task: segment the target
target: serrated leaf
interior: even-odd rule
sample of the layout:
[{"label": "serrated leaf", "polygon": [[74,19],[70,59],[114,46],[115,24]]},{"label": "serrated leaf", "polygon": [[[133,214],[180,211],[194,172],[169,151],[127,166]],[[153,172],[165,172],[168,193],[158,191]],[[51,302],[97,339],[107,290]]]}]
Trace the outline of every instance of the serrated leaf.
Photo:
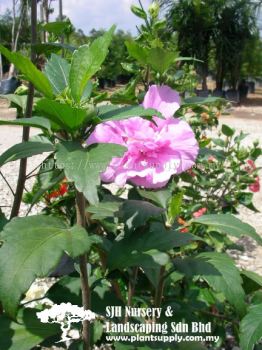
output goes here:
[{"label": "serrated leaf", "polygon": [[39,114],[42,113],[45,117],[49,119],[58,125],[63,129],[70,131],[74,131],[81,127],[83,123],[87,117],[87,110],[73,107],[69,105],[55,101],[46,99],[42,99],[36,103],[36,110]]},{"label": "serrated leaf", "polygon": [[13,146],[3,153],[0,157],[0,167],[9,162],[24,158],[29,157],[46,152],[50,152],[54,151],[54,147],[53,147],[52,143],[37,142],[27,141],[29,142],[25,142],[19,143]]},{"label": "serrated leaf", "polygon": [[110,45],[115,28],[113,25],[110,30],[100,37],[96,39],[89,45],[84,45],[74,52],[72,59],[71,67],[69,75],[69,79],[71,91],[72,96],[76,102],[80,102],[82,96],[86,85],[88,81],[100,68],[106,57],[108,52],[109,45]]},{"label": "serrated leaf", "polygon": [[[69,302],[78,306],[82,306],[82,301],[81,282],[79,277],[64,276],[47,291],[46,297],[53,301],[54,303],[59,304],[63,302]],[[91,292],[92,307],[92,311],[100,314],[105,315],[106,311],[106,306],[110,305],[119,306],[123,306],[122,301],[117,298],[106,281],[103,281],[96,286],[92,285]]]},{"label": "serrated leaf", "polygon": [[37,90],[41,92],[46,96],[51,98],[53,95],[52,88],[47,78],[41,71],[37,69],[35,65],[26,57],[17,52],[11,52],[7,49],[4,46],[0,45],[0,51],[10,62],[14,64],[19,71],[25,76],[26,80],[30,81],[35,87]]},{"label": "serrated leaf", "polygon": [[50,60],[49,59],[45,66],[44,72],[50,82],[51,83],[54,94],[58,95],[59,94],[69,85],[69,74],[70,66],[68,62],[60,56],[56,55],[57,54],[52,54]]},{"label": "serrated leaf", "polygon": [[262,337],[262,304],[258,304],[250,307],[247,314],[246,315],[241,321],[240,326],[240,342],[241,350],[253,350],[255,345]]},{"label": "serrated leaf", "polygon": [[118,216],[121,217],[124,223],[129,230],[135,230],[137,227],[146,225],[147,221],[151,218],[155,217],[159,217],[165,211],[161,208],[157,207],[150,203],[145,201],[137,200],[126,200],[119,209]]},{"label": "serrated leaf", "polygon": [[149,49],[142,46],[135,42],[136,41],[128,40],[130,41],[126,41],[125,44],[127,48],[129,55],[133,57],[140,63],[144,65],[146,65],[148,56],[149,54]]},{"label": "serrated leaf", "polygon": [[175,60],[177,56],[177,53],[173,51],[169,51],[158,47],[159,48],[154,48],[150,49],[149,54],[147,58],[147,62],[155,71],[160,73],[161,74],[162,74],[169,69],[171,65],[175,63]]},{"label": "serrated leaf", "polygon": [[245,294],[242,285],[242,280],[239,271],[234,264],[233,260],[225,254],[219,253],[211,252],[209,253],[202,253],[193,258],[186,258],[182,260],[178,259],[174,262],[175,266],[179,272],[184,273],[185,275],[190,277],[195,276],[201,276],[215,291],[223,293],[225,297],[236,309],[240,315],[243,315],[245,311],[245,301],[244,303]]},{"label": "serrated leaf", "polygon": [[45,324],[41,323],[38,319],[36,315],[36,310],[27,308],[23,310],[20,322],[18,323],[12,321],[5,315],[0,315],[1,342],[1,350],[28,350],[33,348],[42,342],[43,340],[55,335],[61,333],[59,325],[55,324]]},{"label": "serrated leaf", "polygon": [[[162,223],[152,223],[146,232],[136,232],[125,236],[120,240],[116,240],[113,244],[108,256],[108,265],[111,269],[137,265],[140,264],[144,266],[143,257],[146,258],[146,254],[151,251],[160,251],[164,252],[176,247],[180,247],[188,244],[198,239],[198,237],[188,233],[181,233],[171,229],[170,230],[166,230]],[[147,266],[152,267],[152,264],[146,264]]]},{"label": "serrated leaf", "polygon": [[257,234],[255,230],[252,226],[248,224],[243,222],[234,216],[230,214],[211,214],[209,215],[204,215],[198,218],[193,219],[191,222],[193,223],[197,223],[209,226],[209,227],[224,233],[237,237],[248,236],[254,239],[260,244],[262,244],[262,238]]},{"label": "serrated leaf", "polygon": [[125,43],[130,56],[134,57],[137,61],[143,65],[150,65],[153,70],[162,74],[169,69],[171,65],[175,63],[178,54],[174,51],[169,51],[165,49],[159,48],[160,47],[150,49],[143,46],[134,41],[126,41]]},{"label": "serrated leaf", "polygon": [[36,277],[45,277],[56,267],[64,253],[65,252],[73,258],[78,256],[88,251],[93,241],[84,229],[79,226],[68,227],[62,220],[51,216],[38,215],[19,218],[15,218],[6,225],[1,233],[1,239],[4,243],[0,249],[0,296],[5,312],[15,319],[20,298],[28,289]]},{"label": "serrated leaf", "polygon": [[166,253],[158,251],[157,249],[153,249],[144,252],[132,251],[134,252],[129,252],[128,255],[121,255],[114,258],[118,260],[113,260],[113,258],[111,254],[109,255],[110,259],[109,261],[108,259],[108,267],[110,270],[119,269],[123,269],[128,267],[135,266],[152,267],[153,265],[157,265],[162,266],[167,264],[169,260],[169,256]]},{"label": "serrated leaf", "polygon": [[88,206],[87,211],[92,214],[92,219],[97,220],[99,220],[110,217],[114,217],[116,213],[119,209],[122,204],[122,202],[120,201],[116,201],[110,200],[112,201],[104,201],[100,202],[96,205],[92,205]]},{"label": "serrated leaf", "polygon": [[92,204],[98,204],[97,186],[100,184],[100,173],[106,170],[107,167],[113,157],[121,157],[127,149],[122,146],[114,144],[97,144],[84,148],[78,142],[61,142],[57,147],[56,160],[57,158],[57,168],[64,169],[67,179],[74,182],[77,189],[81,192],[83,192],[87,200]]}]

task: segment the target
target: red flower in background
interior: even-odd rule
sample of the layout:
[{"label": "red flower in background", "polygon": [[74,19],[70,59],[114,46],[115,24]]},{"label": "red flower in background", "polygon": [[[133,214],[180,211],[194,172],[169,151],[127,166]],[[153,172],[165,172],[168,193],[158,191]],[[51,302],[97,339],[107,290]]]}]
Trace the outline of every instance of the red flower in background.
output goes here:
[{"label": "red flower in background", "polygon": [[[254,183],[250,184],[249,187],[250,191],[254,192],[259,192],[260,190],[260,180],[258,175],[255,179]],[[246,161],[247,165],[245,168],[248,174],[252,174],[256,169],[256,166],[253,160],[250,159]]]},{"label": "red flower in background", "polygon": [[207,208],[203,207],[204,208],[201,208],[197,211],[193,213],[193,217],[196,218],[201,217],[203,215],[207,212]]},{"label": "red flower in background", "polygon": [[[177,220],[178,224],[183,225],[185,225],[187,223],[183,218],[179,217]],[[185,233],[189,232],[189,229],[186,227],[184,227],[179,230],[181,233]]]},{"label": "red flower in background", "polygon": [[250,159],[246,161],[247,165],[245,168],[245,169],[249,174],[253,173],[256,169],[256,166],[253,160]]},{"label": "red flower in background", "polygon": [[256,177],[255,182],[249,185],[249,187],[250,191],[255,192],[259,192],[260,190],[260,181],[259,177]]},{"label": "red flower in background", "polygon": [[47,197],[49,200],[53,198],[58,198],[56,197],[62,196],[66,193],[68,192],[68,184],[64,182],[63,182],[59,185],[59,189],[54,191],[53,191],[47,195]]}]

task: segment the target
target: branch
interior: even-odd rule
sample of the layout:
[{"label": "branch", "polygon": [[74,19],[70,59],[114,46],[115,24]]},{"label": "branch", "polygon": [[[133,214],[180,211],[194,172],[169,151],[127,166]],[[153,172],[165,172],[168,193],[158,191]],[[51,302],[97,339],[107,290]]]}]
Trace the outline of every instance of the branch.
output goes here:
[{"label": "branch", "polygon": [[9,188],[13,195],[14,197],[15,194],[11,186],[1,171],[0,170],[0,174],[5,182]]},{"label": "branch", "polygon": [[[16,190],[13,205],[11,212],[10,218],[18,216],[21,204],[24,188],[26,180],[27,158],[20,159],[20,164],[18,177]],[[37,0],[32,0],[31,7],[31,61],[34,62],[36,58],[34,50],[34,45],[37,40]],[[34,92],[34,87],[31,82],[29,85],[29,89],[26,108],[25,116],[29,119],[32,115],[33,104]],[[25,142],[29,140],[30,127],[23,127],[22,141]]]},{"label": "branch", "polygon": [[[87,265],[87,255],[83,254],[79,259],[80,271],[80,275],[82,295],[82,303],[85,311],[86,310],[90,309],[90,290],[88,278]],[[76,189],[76,206],[77,224],[85,228],[86,227],[85,208],[85,199],[83,194]],[[82,336],[83,342],[83,350],[90,350],[90,323],[88,320],[84,320],[82,324],[83,324]]]}]

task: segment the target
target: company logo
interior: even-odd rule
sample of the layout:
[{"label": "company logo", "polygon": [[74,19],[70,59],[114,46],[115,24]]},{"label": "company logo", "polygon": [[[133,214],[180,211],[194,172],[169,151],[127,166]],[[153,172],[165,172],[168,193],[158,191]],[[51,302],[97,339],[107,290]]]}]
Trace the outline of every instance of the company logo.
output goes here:
[{"label": "company logo", "polygon": [[43,323],[55,323],[60,324],[61,329],[62,333],[61,340],[58,342],[66,342],[80,337],[79,332],[77,335],[71,328],[72,323],[78,323],[87,320],[91,322],[96,319],[96,314],[89,310],[84,310],[84,308],[76,305],[72,305],[71,303],[63,303],[59,304],[54,304],[51,308],[41,311],[36,314],[39,320]]}]

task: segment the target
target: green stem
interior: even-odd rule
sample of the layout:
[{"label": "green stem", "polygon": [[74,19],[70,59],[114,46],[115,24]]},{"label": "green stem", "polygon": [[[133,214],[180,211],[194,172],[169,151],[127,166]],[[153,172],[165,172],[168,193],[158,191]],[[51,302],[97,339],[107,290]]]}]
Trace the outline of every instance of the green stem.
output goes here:
[{"label": "green stem", "polygon": [[[83,254],[79,259],[80,271],[80,275],[82,295],[82,304],[85,310],[90,309],[90,291],[88,278],[87,265],[87,255]],[[85,228],[86,227],[85,206],[85,199],[83,193],[76,190],[76,206],[77,224]],[[86,320],[82,322],[83,327],[82,332],[83,346],[83,350],[90,350],[90,322]]]},{"label": "green stem", "polygon": [[161,306],[163,294],[164,285],[165,277],[165,266],[161,266],[159,276],[159,282],[155,292],[154,307],[159,308]]}]

